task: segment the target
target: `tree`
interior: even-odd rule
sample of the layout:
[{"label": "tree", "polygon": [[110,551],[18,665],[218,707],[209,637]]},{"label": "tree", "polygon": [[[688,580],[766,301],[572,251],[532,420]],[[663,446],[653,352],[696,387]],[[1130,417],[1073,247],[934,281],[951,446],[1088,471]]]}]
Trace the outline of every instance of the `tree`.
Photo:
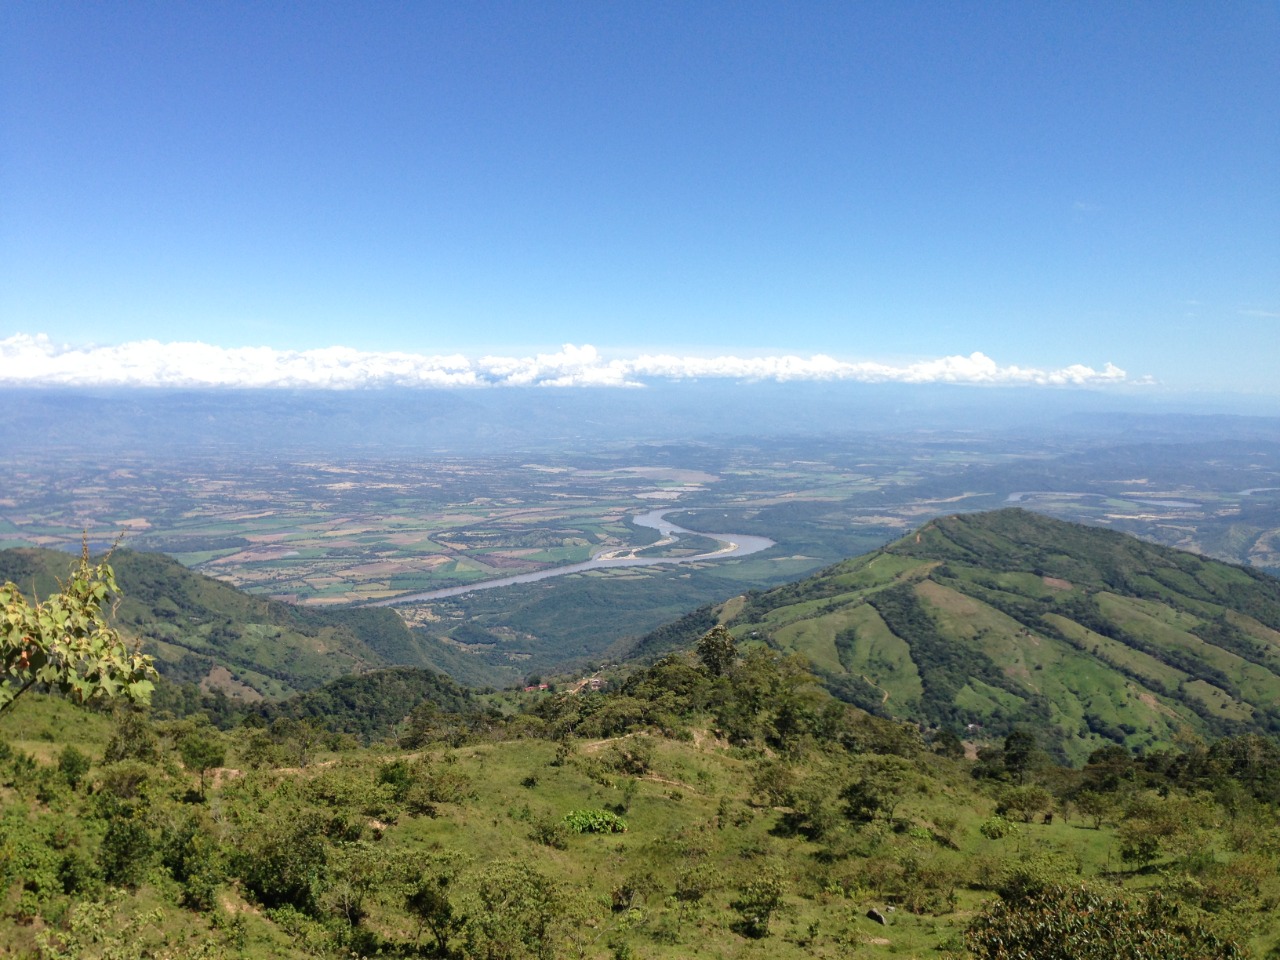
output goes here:
[{"label": "tree", "polygon": [[1044,759],[1033,733],[1021,729],[1016,729],[1006,736],[1003,747],[1003,761],[1008,772],[1015,775],[1019,784],[1025,783],[1027,774]]},{"label": "tree", "polygon": [[103,762],[107,764],[117,763],[124,760],[135,760],[147,763],[153,763],[159,759],[160,751],[159,740],[149,718],[138,709],[125,709],[117,710],[115,720],[115,730],[104,751]]},{"label": "tree", "polygon": [[738,933],[753,939],[759,939],[768,935],[772,917],[782,906],[784,890],[783,874],[775,867],[767,866],[742,888],[739,897],[730,905],[739,913],[739,919],[734,926]]},{"label": "tree", "polygon": [[464,926],[464,956],[486,960],[548,960],[559,955],[564,922],[569,908],[567,890],[550,877],[529,864],[516,860],[505,860],[491,865],[479,878],[475,904]]},{"label": "tree", "polygon": [[372,897],[394,877],[398,866],[385,850],[376,847],[366,840],[333,845],[328,849],[326,859],[327,882],[323,897],[331,912],[345,920],[349,926],[356,927],[367,916],[366,901]]},{"label": "tree", "polygon": [[1154,792],[1144,792],[1133,797],[1126,806],[1119,824],[1118,834],[1122,861],[1144,867],[1163,855],[1186,856],[1202,848],[1204,830],[1213,827],[1214,809],[1211,802],[1202,797],[1194,799],[1175,795],[1163,796]]},{"label": "tree", "polygon": [[59,755],[59,770],[72,790],[75,790],[87,774],[91,766],[91,759],[75,747],[68,744]]},{"label": "tree", "polygon": [[718,625],[702,636],[696,647],[696,653],[707,671],[714,676],[724,676],[729,672],[737,658],[736,640],[724,626]]},{"label": "tree", "polygon": [[91,565],[86,541],[79,560],[61,591],[40,602],[29,602],[14,583],[6,582],[0,589],[0,714],[6,712],[23,693],[37,685],[56,690],[81,704],[123,697],[134,702],[148,703],[156,674],[151,657],[131,651],[118,632],[107,624],[104,609],[119,593],[114,573],[106,558]]},{"label": "tree", "polygon": [[845,802],[845,814],[849,819],[859,823],[869,823],[878,815],[882,815],[891,822],[895,811],[904,796],[905,789],[911,779],[913,768],[909,762],[899,757],[874,755],[862,759],[859,766],[860,777],[844,788],[840,795]]},{"label": "tree", "polygon": [[672,894],[677,903],[676,935],[678,937],[688,911],[694,909],[720,885],[721,877],[715,867],[698,858],[686,859],[686,864],[677,876]]},{"label": "tree", "polygon": [[224,746],[219,740],[200,732],[195,732],[182,739],[179,749],[184,766],[189,770],[198,772],[200,779],[200,795],[203,800],[205,794],[205,775],[208,770],[222,766],[225,761],[226,752]]},{"label": "tree", "polygon": [[1178,906],[1157,893],[1145,898],[1103,895],[1090,890],[1050,887],[1031,895],[1001,901],[989,907],[972,922],[966,932],[966,944],[978,960],[1011,960],[1022,957],[1050,960],[1233,960],[1245,956],[1234,942],[1221,940]]},{"label": "tree", "polygon": [[1053,796],[1048,790],[1037,785],[1025,785],[1021,786],[1011,786],[1001,791],[996,809],[1000,815],[1015,814],[1026,823],[1031,823],[1035,816],[1051,809],[1053,805]]},{"label": "tree", "polygon": [[1112,799],[1104,794],[1089,790],[1083,790],[1075,795],[1074,802],[1078,810],[1084,815],[1092,820],[1094,829],[1100,829],[1103,822],[1115,809]]},{"label": "tree", "polygon": [[423,930],[429,930],[435,941],[436,952],[442,956],[447,955],[449,939],[461,926],[464,921],[456,912],[448,896],[451,875],[447,873],[432,874],[422,873],[405,894],[404,905],[419,924],[416,940],[420,940]]},{"label": "tree", "polygon": [[309,720],[299,720],[286,717],[281,717],[272,722],[270,729],[271,739],[283,748],[298,767],[306,767],[312,759],[314,749],[322,743],[323,733],[317,725]]}]

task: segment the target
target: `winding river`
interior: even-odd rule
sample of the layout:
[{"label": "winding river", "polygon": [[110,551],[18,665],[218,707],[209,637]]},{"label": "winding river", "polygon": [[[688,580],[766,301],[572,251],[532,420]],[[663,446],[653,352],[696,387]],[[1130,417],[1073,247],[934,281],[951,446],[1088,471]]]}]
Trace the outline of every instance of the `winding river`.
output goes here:
[{"label": "winding river", "polygon": [[[657,530],[662,537],[657,543],[631,548],[616,548],[602,551],[586,561],[523,574],[385,599],[371,605],[385,606],[457,596],[477,591],[530,582],[598,569],[689,563],[746,556],[772,547],[776,542],[764,537],[740,534],[701,533],[680,527],[663,519],[672,508],[665,508],[632,517],[633,524]],[[699,536],[718,541],[723,546],[713,552],[683,557],[641,557],[635,555],[637,551],[659,545],[668,545],[679,540],[681,535]]]}]

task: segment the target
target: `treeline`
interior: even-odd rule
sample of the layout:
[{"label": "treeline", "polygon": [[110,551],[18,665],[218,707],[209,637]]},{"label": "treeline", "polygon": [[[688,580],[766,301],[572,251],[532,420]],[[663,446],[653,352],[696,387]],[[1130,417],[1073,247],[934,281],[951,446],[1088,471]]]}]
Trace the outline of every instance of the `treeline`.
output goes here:
[{"label": "treeline", "polygon": [[178,719],[201,717],[223,731],[248,723],[254,726],[269,725],[279,719],[304,721],[325,733],[349,734],[366,744],[394,737],[416,705],[427,704],[442,714],[464,716],[478,713],[482,709],[473,690],[460,685],[443,674],[423,668],[394,667],[346,677],[279,701],[248,702],[227,697],[221,690],[205,691],[192,682],[176,683],[160,678],[151,706],[156,715]]}]

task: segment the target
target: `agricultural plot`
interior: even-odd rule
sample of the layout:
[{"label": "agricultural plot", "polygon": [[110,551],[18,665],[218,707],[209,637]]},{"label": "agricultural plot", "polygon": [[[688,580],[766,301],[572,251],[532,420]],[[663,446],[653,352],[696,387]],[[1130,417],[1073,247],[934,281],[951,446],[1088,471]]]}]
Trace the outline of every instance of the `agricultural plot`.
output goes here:
[{"label": "agricultural plot", "polygon": [[596,451],[516,456],[343,458],[202,455],[174,461],[162,455],[122,454],[119,459],[34,452],[21,462],[0,464],[0,546],[76,547],[84,534],[101,547],[117,541],[135,549],[164,551],[191,567],[253,592],[304,604],[330,605],[368,602],[553,569],[607,554],[670,559],[711,552],[718,542],[688,535],[666,542],[631,518],[658,509],[689,530],[766,536],[778,544],[766,553],[709,564],[719,580],[751,588],[800,576],[836,560],[867,552],[936,515],[1018,504],[1059,518],[1091,522],[1236,562],[1280,569],[1280,468],[1266,451],[1244,450],[1198,461],[1194,450],[1141,447],[1114,468],[1114,449],[974,439],[965,433],[916,435],[675,445],[620,445]]}]

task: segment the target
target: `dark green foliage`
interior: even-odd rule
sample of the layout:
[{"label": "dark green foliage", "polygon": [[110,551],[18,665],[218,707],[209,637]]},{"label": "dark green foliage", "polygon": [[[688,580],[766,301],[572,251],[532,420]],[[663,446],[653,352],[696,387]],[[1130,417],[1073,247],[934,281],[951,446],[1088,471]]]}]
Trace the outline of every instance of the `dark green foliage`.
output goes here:
[{"label": "dark green foliage", "polygon": [[390,736],[418,704],[428,703],[436,711],[447,714],[477,713],[471,693],[448,678],[431,670],[408,667],[397,667],[341,678],[277,704],[264,705],[259,712],[268,720],[279,717],[310,721],[327,730],[354,734],[366,742]]},{"label": "dark green foliage", "polygon": [[159,757],[159,742],[154,729],[148,717],[139,710],[123,709],[116,714],[116,732],[108,744],[104,753],[103,762],[109,764],[125,760],[135,760],[145,762],[154,762]]},{"label": "dark green foliage", "polygon": [[0,890],[8,891],[16,883],[19,888],[14,914],[19,920],[27,920],[57,907],[58,899],[64,896],[88,897],[98,894],[102,881],[102,872],[96,847],[85,835],[80,825],[58,815],[33,815],[19,805],[7,805],[0,813]]},{"label": "dark green foliage", "polygon": [[288,906],[305,913],[316,913],[320,897],[327,880],[324,838],[329,826],[321,812],[303,809],[281,810],[259,819],[239,833],[233,856],[233,866],[248,890],[266,907]]},{"label": "dark green foliage", "polygon": [[902,584],[879,592],[869,600],[892,631],[910,644],[913,658],[919,670],[924,689],[921,705],[925,720],[938,725],[964,724],[978,718],[963,714],[955,705],[956,696],[972,677],[1019,695],[1023,691],[1012,683],[990,658],[978,650],[958,644],[940,633],[935,623],[919,602],[910,584]]},{"label": "dark green foliage", "polygon": [[726,675],[731,671],[737,659],[737,648],[735,639],[725,627],[717,625],[700,638],[696,646],[696,652],[704,668],[713,676],[717,677]]},{"label": "dark green foliage", "polygon": [[712,695],[710,703],[718,724],[731,741],[741,743],[758,740],[775,749],[788,750],[799,746],[805,738],[820,735],[823,725],[829,718],[824,711],[828,699],[817,688],[816,678],[809,672],[807,661],[797,656],[780,656],[757,646],[748,651]]},{"label": "dark green foliage", "polygon": [[551,960],[557,953],[557,928],[564,922],[569,911],[568,895],[559,884],[535,867],[520,861],[511,860],[495,863],[485,871],[477,896],[477,909],[472,910],[463,930],[464,946],[467,956],[489,960]]},{"label": "dark green foliage", "polygon": [[974,920],[966,933],[966,944],[978,960],[1014,960],[1021,957],[1037,960],[1232,960],[1246,956],[1235,943],[1219,938],[1183,908],[1157,893],[1146,897],[1109,896],[1086,889],[1067,890],[1057,886],[1025,897],[996,903]]},{"label": "dark green foliage", "polygon": [[534,841],[556,850],[568,850],[570,835],[570,829],[563,820],[559,821],[548,819],[539,819],[534,822],[529,834],[529,838]]},{"label": "dark green foliage", "polygon": [[58,769],[70,787],[75,791],[91,767],[91,761],[89,757],[71,745],[65,746],[59,756]]},{"label": "dark green foliage", "polygon": [[961,759],[965,755],[963,742],[957,734],[949,728],[942,728],[935,732],[929,745],[933,752],[951,759]]},{"label": "dark green foliage", "polygon": [[655,630],[644,635],[627,650],[628,658],[642,662],[686,648],[718,624],[714,605],[704,605]]},{"label": "dark green foliage", "polygon": [[448,894],[451,877],[448,873],[434,874],[421,874],[412,884],[404,900],[406,910],[420,923],[416,939],[420,940],[423,930],[429,931],[433,937],[436,952],[442,956],[447,952],[449,939],[460,929],[463,919],[456,912]]},{"label": "dark green foliage", "polygon": [[1036,766],[1045,763],[1045,758],[1039,748],[1035,735],[1031,732],[1024,729],[1015,729],[1005,737],[1002,754],[1002,760],[1005,770],[1019,783],[1025,782],[1027,776]]},{"label": "dark green foliage", "polygon": [[740,889],[738,897],[730,904],[738,914],[738,920],[734,928],[744,936],[755,939],[768,936],[772,919],[781,907],[785,887],[781,873],[776,867],[766,867]]},{"label": "dark green foliage", "polygon": [[119,887],[135,888],[145,879],[150,868],[154,847],[154,843],[149,831],[133,808],[123,807],[118,814],[109,820],[101,849],[101,861],[104,877],[108,883]]},{"label": "dark green foliage", "polygon": [[879,816],[892,820],[895,810],[903,798],[906,786],[912,778],[912,765],[901,758],[890,756],[870,756],[861,759],[858,766],[859,776],[844,788],[840,795],[845,805],[845,815],[857,823],[866,823]]},{"label": "dark green foliage", "polygon": [[226,878],[227,866],[225,855],[215,837],[210,824],[196,813],[189,811],[175,816],[161,828],[158,844],[161,863],[182,887],[182,900],[185,906],[197,911],[210,911],[216,907],[216,892]]},{"label": "dark green foliage", "polygon": [[1051,810],[1053,803],[1052,794],[1045,788],[1035,784],[1007,787],[998,794],[996,810],[999,815],[1012,815],[1029,824],[1037,817]]},{"label": "dark green foliage", "polygon": [[1196,763],[1200,755],[1190,757],[1182,778],[1185,782],[1210,785],[1224,777],[1229,777],[1240,783],[1255,799],[1265,803],[1280,804],[1280,745],[1275,740],[1255,735],[1222,738],[1212,744],[1205,755],[1203,768]]},{"label": "dark green foliage", "polygon": [[383,765],[378,773],[378,782],[390,787],[393,800],[398,803],[403,802],[415,782],[415,771],[411,761],[404,759],[398,759]]},{"label": "dark green foliage", "polygon": [[419,760],[412,768],[412,781],[405,794],[404,802],[407,810],[414,813],[433,813],[438,803],[462,804],[476,796],[476,790],[470,777],[461,771],[447,758],[439,762],[426,759]]},{"label": "dark green foliage", "polygon": [[189,734],[179,742],[179,751],[187,770],[195,771],[200,776],[200,794],[203,798],[205,791],[205,775],[208,770],[221,766],[225,763],[226,749],[224,744],[216,733],[210,733],[197,731]]}]

